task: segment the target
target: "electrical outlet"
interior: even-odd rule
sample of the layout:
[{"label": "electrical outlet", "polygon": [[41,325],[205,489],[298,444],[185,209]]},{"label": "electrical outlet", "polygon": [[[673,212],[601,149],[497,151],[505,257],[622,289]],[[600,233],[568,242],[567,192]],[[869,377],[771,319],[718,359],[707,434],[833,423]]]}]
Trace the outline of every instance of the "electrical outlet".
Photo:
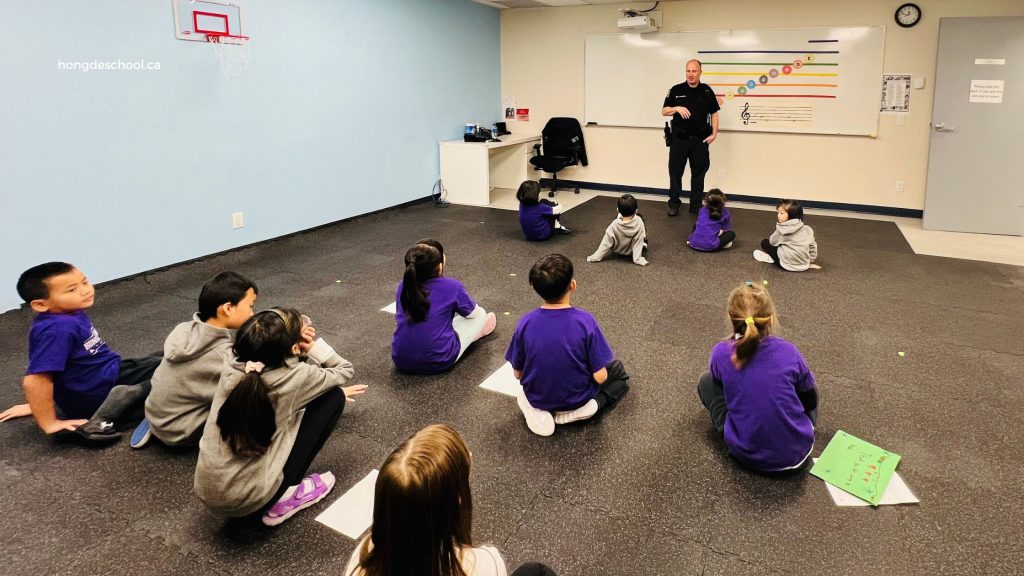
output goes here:
[{"label": "electrical outlet", "polygon": [[898,179],[895,183],[895,192],[900,193],[904,192],[904,181]]},{"label": "electrical outlet", "polygon": [[237,212],[232,214],[232,229],[238,229],[244,227],[244,216],[243,212]]},{"label": "electrical outlet", "polygon": [[723,182],[726,178],[726,170],[722,169],[719,169],[717,173],[717,179]]},{"label": "electrical outlet", "polygon": [[896,125],[899,126],[905,126],[906,122],[906,113],[897,113],[896,118]]}]

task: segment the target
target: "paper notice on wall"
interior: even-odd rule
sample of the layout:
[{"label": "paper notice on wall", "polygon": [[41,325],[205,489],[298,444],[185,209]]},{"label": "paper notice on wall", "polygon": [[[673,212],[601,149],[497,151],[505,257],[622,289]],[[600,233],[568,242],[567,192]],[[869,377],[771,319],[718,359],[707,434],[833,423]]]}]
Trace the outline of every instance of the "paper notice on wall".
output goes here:
[{"label": "paper notice on wall", "polygon": [[506,122],[514,122],[516,119],[516,97],[511,95],[503,97],[504,118]]},{"label": "paper notice on wall", "polygon": [[1004,80],[971,80],[969,103],[1002,103],[1003,99],[1004,84]]},{"label": "paper notice on wall", "polygon": [[516,108],[516,120],[522,122],[529,122],[529,108]]},{"label": "paper notice on wall", "polygon": [[911,92],[911,74],[892,74],[890,75],[883,75],[883,80],[881,104],[880,111],[884,113],[904,113],[909,112],[909,108]]}]

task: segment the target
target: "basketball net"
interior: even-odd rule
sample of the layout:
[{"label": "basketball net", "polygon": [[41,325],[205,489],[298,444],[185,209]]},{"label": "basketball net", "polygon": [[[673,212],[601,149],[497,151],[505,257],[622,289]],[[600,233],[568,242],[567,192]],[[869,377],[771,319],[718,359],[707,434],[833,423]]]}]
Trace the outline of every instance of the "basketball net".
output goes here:
[{"label": "basketball net", "polygon": [[246,50],[246,45],[249,39],[247,36],[239,36],[215,34],[207,34],[207,41],[213,48],[219,60],[223,77],[229,79],[238,77],[246,68],[249,60]]}]

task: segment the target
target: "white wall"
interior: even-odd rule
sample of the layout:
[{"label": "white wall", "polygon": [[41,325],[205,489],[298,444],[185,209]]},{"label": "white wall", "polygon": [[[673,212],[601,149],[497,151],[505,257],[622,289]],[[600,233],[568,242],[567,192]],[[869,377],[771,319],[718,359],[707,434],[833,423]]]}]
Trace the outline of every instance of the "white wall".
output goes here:
[{"label": "white wall", "polygon": [[[929,132],[940,17],[967,16],[1024,15],[1024,3],[1019,0],[918,0],[924,14],[921,22],[911,30],[897,27],[892,16],[900,3],[887,0],[859,0],[855,2],[810,2],[794,0],[687,0],[662,3],[663,31],[681,31],[884,25],[886,29],[883,72],[922,75],[926,78],[926,89],[914,90],[906,126],[897,126],[894,115],[882,115],[877,138],[842,136],[722,132],[711,148],[712,165],[705,185],[737,194],[770,198],[788,198],[923,210],[928,154]],[[515,95],[518,107],[530,107],[530,123],[513,125],[516,132],[539,132],[550,116],[571,116],[584,120],[584,35],[590,33],[616,32],[617,5],[505,10],[501,15],[502,95]],[[660,129],[585,127],[585,139],[590,165],[560,171],[559,178],[597,183],[668,189],[667,155]],[[896,180],[904,181],[904,192],[894,192]],[[651,109],[660,109],[662,101],[650,101]],[[679,63],[681,83],[685,60]],[[688,171],[683,188],[690,186]],[[725,179],[717,178],[722,169]]]},{"label": "white wall", "polygon": [[[74,262],[96,282],[122,277],[429,196],[438,174],[437,141],[458,138],[467,119],[496,120],[499,106],[499,15],[496,9],[465,0],[308,0],[292,2],[242,1],[250,62],[239,78],[225,80],[210,46],[175,39],[171,0],[41,0],[7,4],[0,26],[0,312],[19,305],[14,282],[25,268],[53,259]],[[160,71],[59,71],[57,63],[95,61],[159,61]],[[231,230],[231,212],[245,212],[245,228]]]}]

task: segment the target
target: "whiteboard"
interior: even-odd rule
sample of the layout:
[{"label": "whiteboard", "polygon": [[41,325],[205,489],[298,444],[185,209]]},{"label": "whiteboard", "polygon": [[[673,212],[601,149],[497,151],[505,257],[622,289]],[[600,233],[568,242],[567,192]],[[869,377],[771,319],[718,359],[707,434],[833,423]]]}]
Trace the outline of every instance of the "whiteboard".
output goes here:
[{"label": "whiteboard", "polygon": [[685,61],[694,58],[703,61],[701,81],[712,86],[720,101],[719,125],[722,130],[832,134],[876,135],[881,98],[881,81],[884,45],[884,27],[846,27],[761,30],[744,30],[635,34],[588,34],[585,39],[585,121],[602,125],[637,127],[660,127],[670,118],[659,115],[668,88],[684,81]]}]

